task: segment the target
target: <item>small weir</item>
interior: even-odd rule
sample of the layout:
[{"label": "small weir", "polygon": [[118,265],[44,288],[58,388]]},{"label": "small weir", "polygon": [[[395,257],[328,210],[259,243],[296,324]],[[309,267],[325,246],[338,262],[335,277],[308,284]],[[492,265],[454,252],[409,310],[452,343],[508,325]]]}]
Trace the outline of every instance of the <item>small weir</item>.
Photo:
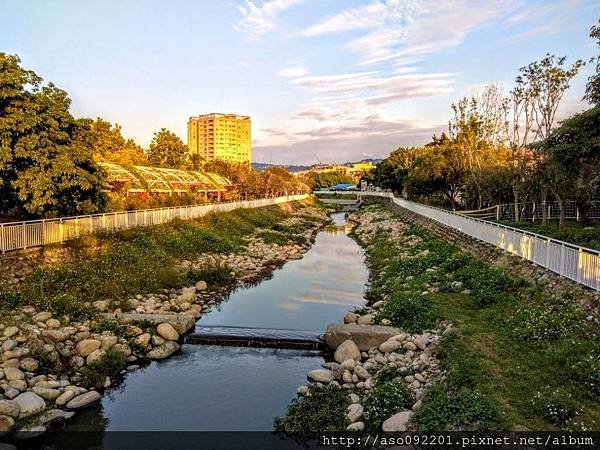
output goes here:
[{"label": "small weir", "polygon": [[290,349],[303,350],[323,350],[325,345],[320,334],[315,332],[296,330],[244,327],[202,326],[196,327],[195,333],[186,337],[186,343],[191,344],[216,345],[246,347]]}]

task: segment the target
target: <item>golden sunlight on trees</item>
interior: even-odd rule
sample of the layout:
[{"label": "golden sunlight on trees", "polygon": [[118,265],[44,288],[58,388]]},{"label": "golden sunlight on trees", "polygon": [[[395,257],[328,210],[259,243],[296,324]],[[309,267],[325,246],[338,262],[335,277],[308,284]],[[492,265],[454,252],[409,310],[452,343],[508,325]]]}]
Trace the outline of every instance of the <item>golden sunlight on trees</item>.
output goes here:
[{"label": "golden sunlight on trees", "polygon": [[[568,66],[566,58],[548,54],[543,58],[520,68],[513,89],[507,94],[494,84],[485,87],[481,93],[461,99],[451,105],[452,113],[448,133],[433,137],[432,142],[422,147],[400,148],[394,151],[378,165],[374,173],[374,184],[403,194],[409,198],[454,208],[480,209],[500,203],[514,203],[515,217],[519,221],[520,204],[534,200],[544,204],[550,195],[559,205],[560,226],[564,226],[564,206],[567,200],[575,201],[584,215],[590,202],[600,196],[600,127],[598,106],[568,119],[556,127],[556,114],[571,81],[585,64],[580,59]],[[588,79],[586,99],[597,104],[600,59],[596,56],[596,74]],[[600,23],[591,29],[590,36],[600,41]],[[542,220],[546,222],[545,207]]]}]

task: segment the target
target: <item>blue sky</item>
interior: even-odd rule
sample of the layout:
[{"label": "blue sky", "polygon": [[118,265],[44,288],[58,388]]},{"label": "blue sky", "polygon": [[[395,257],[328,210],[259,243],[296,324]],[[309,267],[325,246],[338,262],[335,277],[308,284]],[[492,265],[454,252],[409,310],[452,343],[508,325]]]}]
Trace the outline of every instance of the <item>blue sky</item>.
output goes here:
[{"label": "blue sky", "polygon": [[[590,26],[600,18],[600,3],[595,0],[284,0],[66,1],[0,0],[0,51],[19,54],[24,65],[69,92],[75,116],[100,117],[122,125],[124,134],[147,146],[156,130],[166,126],[185,140],[188,116],[211,112],[233,112],[251,116],[255,161],[284,163],[342,162],[384,156],[396,147],[426,143],[431,135],[446,130],[451,102],[494,81],[508,91],[519,67],[550,53],[569,56],[569,62],[594,55],[595,47],[588,35]],[[575,79],[560,111],[562,118],[587,106],[580,101],[590,66]]]}]

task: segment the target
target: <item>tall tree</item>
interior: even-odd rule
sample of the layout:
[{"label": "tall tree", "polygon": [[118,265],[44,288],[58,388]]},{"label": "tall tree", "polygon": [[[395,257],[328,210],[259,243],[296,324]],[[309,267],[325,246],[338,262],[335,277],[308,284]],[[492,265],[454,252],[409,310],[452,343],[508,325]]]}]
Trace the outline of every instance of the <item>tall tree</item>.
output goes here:
[{"label": "tall tree", "polygon": [[102,174],[92,159],[93,137],[89,120],[76,120],[69,112],[70,100],[65,92],[51,84],[43,85],[42,79],[32,71],[22,68],[18,56],[0,53],[0,192],[3,211],[11,211],[16,215],[47,216],[95,212],[102,206],[103,198],[101,192]]},{"label": "tall tree", "polygon": [[596,44],[598,48],[598,54],[592,58],[591,57],[590,63],[595,63],[595,73],[589,77],[586,88],[584,99],[595,105],[600,105],[600,19],[597,24],[591,27],[589,36],[596,40]]},{"label": "tall tree", "polygon": [[148,156],[150,164],[163,167],[176,168],[181,168],[185,166],[188,158],[188,148],[176,134],[162,127],[160,131],[156,132],[149,147]]},{"label": "tall tree", "polygon": [[101,118],[97,118],[92,125],[92,129],[95,138],[94,149],[94,158],[98,161],[112,162],[127,165],[148,165],[148,159],[143,149],[131,139],[126,139],[122,136],[120,124],[113,124]]}]

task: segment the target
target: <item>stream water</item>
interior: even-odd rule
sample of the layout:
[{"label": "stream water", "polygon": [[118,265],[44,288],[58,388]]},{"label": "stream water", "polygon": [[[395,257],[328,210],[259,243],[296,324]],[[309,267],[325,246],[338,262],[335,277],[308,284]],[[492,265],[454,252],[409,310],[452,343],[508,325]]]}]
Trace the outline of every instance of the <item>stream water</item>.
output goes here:
[{"label": "stream water", "polygon": [[[108,392],[97,406],[78,413],[63,431],[271,431],[274,417],[283,415],[298,386],[306,382],[306,372],[323,364],[321,352],[194,345],[183,345],[181,353],[164,361],[156,362],[129,374],[118,387]],[[363,295],[368,275],[362,250],[347,234],[349,227],[342,214],[333,214],[334,224],[319,233],[312,247],[301,260],[289,261],[270,278],[253,287],[238,289],[218,307],[201,318],[197,325],[240,326],[315,331],[323,332],[329,323],[340,321],[346,311],[364,303]],[[69,448],[69,434],[59,430],[52,438],[52,448]]]}]

